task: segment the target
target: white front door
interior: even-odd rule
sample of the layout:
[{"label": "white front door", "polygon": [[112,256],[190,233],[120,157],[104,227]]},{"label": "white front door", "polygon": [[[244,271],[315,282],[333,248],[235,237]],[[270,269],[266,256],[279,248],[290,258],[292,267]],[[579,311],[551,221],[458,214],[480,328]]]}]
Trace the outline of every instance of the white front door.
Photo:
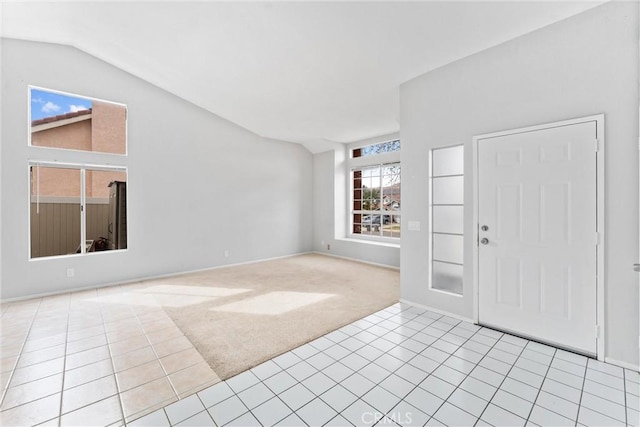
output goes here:
[{"label": "white front door", "polygon": [[479,223],[478,274],[478,315],[480,323],[588,354],[596,355],[597,194],[596,159],[596,122],[592,121],[512,133],[478,140],[478,219]]}]

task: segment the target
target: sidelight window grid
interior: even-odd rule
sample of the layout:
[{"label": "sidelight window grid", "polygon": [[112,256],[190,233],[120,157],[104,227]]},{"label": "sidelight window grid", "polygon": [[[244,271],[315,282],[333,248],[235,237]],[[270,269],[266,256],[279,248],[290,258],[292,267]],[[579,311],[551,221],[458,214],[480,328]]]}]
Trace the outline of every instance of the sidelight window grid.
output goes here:
[{"label": "sidelight window grid", "polygon": [[463,213],[464,207],[464,147],[460,145],[431,149],[429,159],[429,201],[430,219],[429,223],[430,269],[429,285],[430,289],[449,293],[460,296],[463,292],[463,251],[464,233],[463,229],[464,219]]}]

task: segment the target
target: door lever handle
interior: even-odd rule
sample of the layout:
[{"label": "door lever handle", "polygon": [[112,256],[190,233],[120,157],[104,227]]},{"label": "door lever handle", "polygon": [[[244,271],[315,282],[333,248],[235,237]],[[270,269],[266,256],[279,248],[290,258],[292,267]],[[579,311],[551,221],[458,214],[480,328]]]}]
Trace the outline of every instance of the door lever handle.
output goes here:
[{"label": "door lever handle", "polygon": [[[481,244],[486,245],[489,243],[489,239],[485,238],[482,238],[480,241]],[[640,271],[639,269],[638,271]]]}]

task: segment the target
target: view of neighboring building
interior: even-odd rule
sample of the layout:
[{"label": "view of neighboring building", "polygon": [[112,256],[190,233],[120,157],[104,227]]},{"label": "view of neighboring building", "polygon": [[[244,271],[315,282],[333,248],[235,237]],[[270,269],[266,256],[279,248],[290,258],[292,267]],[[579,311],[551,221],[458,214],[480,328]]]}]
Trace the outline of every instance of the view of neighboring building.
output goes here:
[{"label": "view of neighboring building", "polygon": [[[66,254],[77,252],[81,240],[81,192],[83,187],[80,168],[53,164],[37,165],[30,166],[31,182],[31,258]],[[68,101],[76,111],[36,118],[41,111],[33,111],[31,125],[31,146],[75,150],[114,154],[126,154],[126,107],[117,104],[62,95],[51,94]],[[84,183],[86,202],[86,241],[96,241],[109,235],[109,200],[111,182],[127,182],[126,172],[85,169]],[[35,90],[32,96],[40,99],[49,95],[47,91]],[[48,100],[50,106],[59,107]]]}]

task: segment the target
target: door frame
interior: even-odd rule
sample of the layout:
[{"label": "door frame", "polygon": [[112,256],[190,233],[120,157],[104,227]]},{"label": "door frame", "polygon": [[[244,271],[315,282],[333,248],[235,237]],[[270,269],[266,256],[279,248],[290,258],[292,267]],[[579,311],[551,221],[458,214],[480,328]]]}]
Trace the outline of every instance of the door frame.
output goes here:
[{"label": "door frame", "polygon": [[596,150],[596,187],[597,219],[595,240],[596,239],[596,324],[594,334],[597,341],[597,359],[604,361],[605,355],[606,330],[605,323],[605,260],[606,252],[605,221],[605,149],[604,114],[583,117],[544,124],[473,136],[472,141],[473,217],[473,231],[472,235],[473,249],[472,265],[473,275],[473,318],[476,324],[479,324],[479,207],[478,199],[479,195],[479,178],[478,147],[481,140],[521,133],[529,132],[590,122],[596,122],[596,141],[594,141],[594,150]]}]

